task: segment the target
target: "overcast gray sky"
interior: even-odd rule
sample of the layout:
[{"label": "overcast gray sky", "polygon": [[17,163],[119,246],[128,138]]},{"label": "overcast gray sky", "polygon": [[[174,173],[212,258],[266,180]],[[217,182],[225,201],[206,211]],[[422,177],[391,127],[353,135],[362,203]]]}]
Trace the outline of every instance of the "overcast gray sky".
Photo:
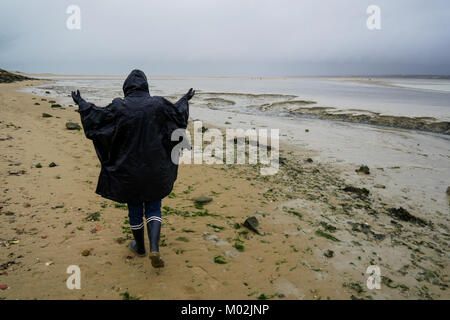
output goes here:
[{"label": "overcast gray sky", "polygon": [[[140,68],[151,74],[186,75],[289,75],[408,74],[450,74],[450,0],[260,0],[123,0],[35,0],[1,0],[0,23],[0,68],[30,72],[47,72],[69,74],[125,74],[133,68]],[[381,30],[370,31],[366,26],[367,8],[372,3],[381,8]],[[68,30],[66,9],[72,3],[81,8],[81,30]]]}]

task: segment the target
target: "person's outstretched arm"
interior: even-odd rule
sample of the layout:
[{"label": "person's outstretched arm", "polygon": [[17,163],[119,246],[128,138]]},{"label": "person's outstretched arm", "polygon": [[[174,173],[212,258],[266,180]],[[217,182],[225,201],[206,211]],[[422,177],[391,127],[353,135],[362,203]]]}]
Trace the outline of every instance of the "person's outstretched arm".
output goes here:
[{"label": "person's outstretched arm", "polygon": [[74,101],[79,107],[79,111],[81,119],[85,134],[87,138],[93,140],[97,137],[108,135],[109,126],[106,124],[110,124],[114,119],[114,114],[111,109],[112,104],[106,107],[99,107],[92,103],[85,101],[81,96],[79,90],[72,92],[72,97]]},{"label": "person's outstretched arm", "polygon": [[165,109],[166,116],[171,120],[175,122],[179,128],[186,128],[187,126],[189,115],[189,102],[195,94],[195,91],[191,88],[181,99],[171,106]]}]

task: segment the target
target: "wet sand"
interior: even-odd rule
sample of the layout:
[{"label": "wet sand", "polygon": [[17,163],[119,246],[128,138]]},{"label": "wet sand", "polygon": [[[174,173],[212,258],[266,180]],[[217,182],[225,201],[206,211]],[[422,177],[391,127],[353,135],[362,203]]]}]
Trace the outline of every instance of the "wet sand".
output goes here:
[{"label": "wet sand", "polygon": [[[9,287],[0,291],[0,299],[121,299],[125,297],[144,299],[360,299],[449,299],[448,282],[449,261],[448,254],[449,229],[448,213],[417,207],[412,199],[390,196],[376,181],[376,168],[371,168],[371,175],[360,174],[322,161],[318,153],[301,146],[281,145],[281,171],[275,176],[260,176],[258,167],[247,165],[181,165],[173,195],[163,200],[163,222],[161,252],[167,266],[161,270],[152,269],[149,258],[134,257],[127,247],[130,238],[125,207],[103,199],[94,193],[99,167],[94,148],[81,131],[65,129],[68,121],[80,123],[76,107],[70,107],[62,100],[15,91],[24,86],[37,85],[36,80],[10,84],[0,84],[0,258],[0,283]],[[366,285],[368,265],[379,265],[383,282],[380,290],[369,290]],[[68,290],[66,284],[68,265],[78,265],[81,270],[81,290]],[[259,219],[261,235],[256,234],[241,225],[250,215]],[[203,206],[196,206],[191,199],[200,195],[211,196],[212,202]],[[406,208],[414,218],[390,208]],[[51,99],[64,107],[51,109]],[[363,191],[348,186],[368,189],[368,195]],[[43,112],[53,116],[43,119]],[[315,128],[310,122],[309,128],[312,132]],[[213,124],[220,127],[223,122]]]}]

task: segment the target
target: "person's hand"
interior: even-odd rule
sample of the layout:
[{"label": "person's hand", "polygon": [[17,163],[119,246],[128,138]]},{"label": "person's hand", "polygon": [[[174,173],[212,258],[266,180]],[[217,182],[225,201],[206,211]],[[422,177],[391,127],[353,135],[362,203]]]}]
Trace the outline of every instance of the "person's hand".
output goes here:
[{"label": "person's hand", "polygon": [[189,101],[195,94],[195,89],[194,91],[191,87],[186,95],[186,96],[188,100]]},{"label": "person's hand", "polygon": [[72,94],[72,98],[75,104],[79,105],[79,103],[83,100],[82,98],[79,90],[75,91],[77,92],[73,91],[72,90],[71,96]]}]

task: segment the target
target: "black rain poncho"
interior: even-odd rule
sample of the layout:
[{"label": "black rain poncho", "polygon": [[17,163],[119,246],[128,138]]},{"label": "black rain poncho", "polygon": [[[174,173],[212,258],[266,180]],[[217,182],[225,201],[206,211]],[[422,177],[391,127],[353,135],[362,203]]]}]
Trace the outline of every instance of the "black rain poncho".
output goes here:
[{"label": "black rain poncho", "polygon": [[175,105],[162,97],[150,96],[147,79],[144,73],[139,70],[133,70],[123,84],[124,99],[116,98],[106,107],[99,107],[85,101],[79,102],[79,112],[86,137],[93,141],[96,152],[101,163],[101,170],[97,186],[96,193],[108,199],[123,203],[136,203],[162,199],[172,191],[174,183],[177,177],[178,164],[172,162],[171,155],[172,147],[179,142],[171,142],[171,133],[178,128],[186,128],[189,115],[189,108],[187,96],[182,97]]}]

